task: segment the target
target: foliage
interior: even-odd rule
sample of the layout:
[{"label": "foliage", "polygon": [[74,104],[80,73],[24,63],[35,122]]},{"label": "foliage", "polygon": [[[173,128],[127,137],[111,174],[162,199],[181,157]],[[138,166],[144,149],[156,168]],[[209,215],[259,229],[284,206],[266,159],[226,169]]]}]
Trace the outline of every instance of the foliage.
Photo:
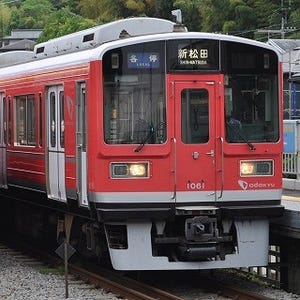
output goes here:
[{"label": "foliage", "polygon": [[127,11],[123,0],[117,0],[113,1],[109,0],[79,0],[79,5],[80,11],[83,17],[88,18],[95,20],[99,22],[107,22],[118,19],[123,17],[127,17],[128,12]]},{"label": "foliage", "polygon": [[32,0],[26,0],[22,2],[22,3],[19,9],[14,9],[14,24],[8,24],[11,29],[17,28],[28,29],[39,28],[43,28],[46,24],[48,20],[49,15],[54,11],[52,4],[47,0],[38,0],[40,1]]},{"label": "foliage", "polygon": [[67,7],[74,13],[79,13],[78,4],[79,4],[79,0],[49,0],[53,7],[57,10],[62,9]]},{"label": "foliage", "polygon": [[228,18],[228,14],[229,0],[203,0],[201,6],[201,11],[200,11],[202,18],[202,28],[204,31],[215,32],[221,32],[224,23]]},{"label": "foliage", "polygon": [[[230,0],[229,2],[228,15],[227,19],[224,23],[222,28],[222,32],[232,34],[238,35],[242,33],[244,37],[253,38],[253,33],[256,27],[257,21],[253,8],[248,5],[245,1],[241,0]],[[245,28],[247,28],[247,32],[245,32]]]},{"label": "foliage", "polygon": [[38,41],[39,42],[43,42],[48,40],[54,38],[77,31],[92,27],[97,25],[95,22],[84,18],[71,12],[68,8],[64,8],[57,11],[53,12],[50,16],[49,20],[45,27],[44,26],[43,32]]},{"label": "foliage", "polygon": [[174,8],[181,9],[182,11],[183,19],[183,23],[189,27],[187,28],[191,31],[201,31],[201,15],[200,10],[201,4],[201,0],[192,0],[188,1],[182,0],[176,0],[174,3]]},{"label": "foliage", "polygon": [[263,0],[257,0],[253,2],[253,7],[256,15],[257,23],[257,28],[262,28],[279,29],[280,27],[282,16],[282,12],[280,6],[280,1],[276,0],[271,0],[267,1]]},{"label": "foliage", "polygon": [[[292,29],[291,33],[290,38],[299,39],[300,37],[300,31],[297,31],[297,25],[299,28],[300,20],[300,9],[298,6],[298,8],[292,11],[290,17],[289,21],[290,26]],[[299,5],[300,7],[300,4]]]},{"label": "foliage", "polygon": [[11,18],[12,13],[10,8],[8,6],[4,5],[1,8],[1,20],[0,24],[2,29],[1,36],[3,36],[8,33],[6,29],[8,28],[8,25]]},{"label": "foliage", "polygon": [[[181,9],[184,23],[190,31],[202,31],[226,33],[259,39],[266,39],[267,33],[258,34],[257,29],[272,30],[278,30],[277,35],[268,35],[279,39],[281,27],[289,28],[285,34],[285,38],[300,38],[300,0],[201,0],[85,0],[0,0],[0,25],[2,29],[1,35],[8,35],[12,29],[43,29],[41,41],[56,37],[92,26],[123,18],[138,16],[145,16],[162,18],[172,20],[171,9]],[[283,25],[282,20],[286,21]]]}]

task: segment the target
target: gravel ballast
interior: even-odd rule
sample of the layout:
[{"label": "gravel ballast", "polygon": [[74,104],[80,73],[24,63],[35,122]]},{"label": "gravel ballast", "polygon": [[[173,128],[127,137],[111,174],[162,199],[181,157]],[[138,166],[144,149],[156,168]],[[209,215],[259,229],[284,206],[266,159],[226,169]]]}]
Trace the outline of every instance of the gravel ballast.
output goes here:
[{"label": "gravel ballast", "polygon": [[[21,259],[20,255],[16,255],[8,249],[4,247],[0,247],[0,300],[24,300],[28,299],[33,300],[60,300],[65,299],[65,279],[64,275],[59,274],[56,269],[50,269],[36,262],[30,262],[30,259]],[[261,294],[272,299],[281,300],[300,300],[300,296],[280,290],[266,287],[238,277],[232,274],[220,272],[218,278],[221,281],[229,283],[241,288]],[[82,280],[78,280],[69,274],[69,295],[68,299],[73,300],[89,299],[92,300],[121,300],[118,296],[88,284],[85,284]],[[219,300],[224,298],[218,295],[206,294],[201,290],[196,287],[186,286],[180,280],[181,284],[174,281],[170,291],[187,300],[198,300],[202,299]]]},{"label": "gravel ballast", "polygon": [[[53,269],[52,271],[46,267],[34,265],[24,262],[10,254],[6,249],[0,249],[0,300],[22,300],[26,299],[35,300],[58,300],[65,299],[65,276],[58,274],[57,270]],[[95,300],[99,299],[104,300],[120,300],[118,297],[101,289],[97,289],[90,285],[85,284],[83,281],[74,279],[70,274],[68,289],[69,295],[68,299],[72,300],[75,299],[79,300],[84,299],[88,299]]]}]

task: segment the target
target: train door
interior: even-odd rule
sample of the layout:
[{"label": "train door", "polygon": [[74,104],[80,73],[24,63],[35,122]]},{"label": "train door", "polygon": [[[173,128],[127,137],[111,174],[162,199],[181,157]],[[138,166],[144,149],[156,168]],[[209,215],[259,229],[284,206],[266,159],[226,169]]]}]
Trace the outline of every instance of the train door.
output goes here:
[{"label": "train door", "polygon": [[76,183],[77,187],[77,192],[79,204],[81,206],[88,206],[87,189],[87,153],[86,144],[87,122],[87,118],[86,95],[86,90],[85,83],[79,83],[77,91],[77,96],[76,129],[77,134],[76,135],[76,160],[77,170],[76,168],[77,177],[76,175],[77,181]]},{"label": "train door", "polygon": [[48,176],[47,181],[48,193],[48,197],[55,200],[62,201],[66,202],[65,170],[65,151],[64,118],[64,92],[62,86],[54,86],[48,88],[47,93],[47,138]]},{"label": "train door", "polygon": [[5,136],[6,116],[6,100],[5,95],[4,93],[0,93],[0,188],[5,188],[7,187],[6,168],[6,145]]},{"label": "train door", "polygon": [[216,122],[215,113],[216,109],[215,96],[215,81],[199,81],[195,80],[186,82],[178,81],[173,82],[174,87],[175,101],[175,152],[176,170],[175,174],[176,182],[176,202],[181,203],[185,202],[206,201],[210,202],[217,200],[216,191]]}]

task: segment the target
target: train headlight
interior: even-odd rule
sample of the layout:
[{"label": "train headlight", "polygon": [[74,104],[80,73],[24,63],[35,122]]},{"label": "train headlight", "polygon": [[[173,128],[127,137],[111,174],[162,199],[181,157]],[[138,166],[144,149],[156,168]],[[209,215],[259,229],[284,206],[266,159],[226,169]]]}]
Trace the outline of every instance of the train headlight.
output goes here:
[{"label": "train headlight", "polygon": [[131,176],[136,177],[145,177],[146,173],[147,175],[146,165],[144,164],[131,164],[129,167],[129,172]]},{"label": "train headlight", "polygon": [[250,175],[254,175],[254,172],[255,166],[253,162],[241,162],[240,169],[241,175],[244,176]]},{"label": "train headlight", "polygon": [[273,175],[274,169],[273,164],[274,164],[273,160],[260,160],[258,161],[240,161],[240,176],[271,176]]},{"label": "train headlight", "polygon": [[137,162],[139,163],[133,162],[120,162],[116,163],[111,163],[110,166],[110,177],[116,179],[137,178],[149,178],[149,163],[147,162]]}]

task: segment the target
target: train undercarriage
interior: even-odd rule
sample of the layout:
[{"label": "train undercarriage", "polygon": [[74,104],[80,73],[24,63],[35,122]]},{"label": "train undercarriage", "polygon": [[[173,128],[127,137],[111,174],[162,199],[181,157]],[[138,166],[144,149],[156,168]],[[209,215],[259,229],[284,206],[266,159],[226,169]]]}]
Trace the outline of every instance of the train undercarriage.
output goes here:
[{"label": "train undercarriage", "polygon": [[54,250],[66,239],[82,255],[95,258],[99,262],[106,264],[111,263],[116,270],[145,270],[190,269],[205,269],[248,266],[259,266],[267,264],[268,254],[269,223],[267,218],[221,218],[215,213],[210,214],[204,211],[197,215],[177,215],[170,219],[151,220],[151,219],[118,221],[101,223],[93,219],[41,207],[32,206],[21,202],[16,201],[17,205],[10,205],[10,209],[14,209],[14,219],[10,221],[11,227],[15,227],[17,231],[38,241],[47,241],[46,245]]}]

